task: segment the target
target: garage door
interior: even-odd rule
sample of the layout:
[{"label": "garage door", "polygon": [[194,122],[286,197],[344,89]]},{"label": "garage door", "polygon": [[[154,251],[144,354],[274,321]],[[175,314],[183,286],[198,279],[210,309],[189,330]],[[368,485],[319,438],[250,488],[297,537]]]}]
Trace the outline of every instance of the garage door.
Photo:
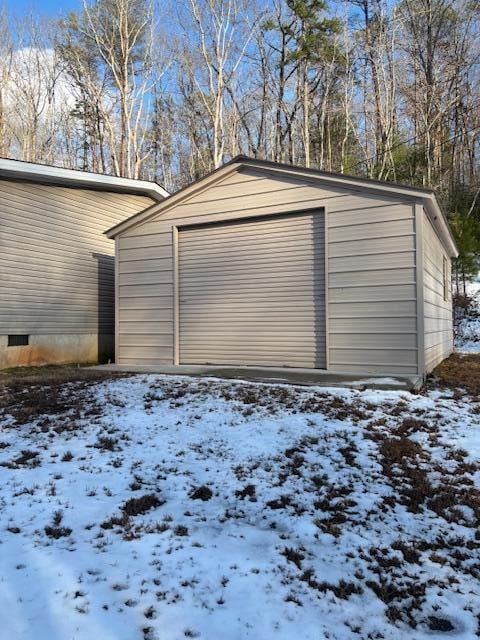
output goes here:
[{"label": "garage door", "polygon": [[179,359],[182,364],[214,364],[288,366],[325,368],[325,293],[324,212],[275,216],[187,228],[179,231]]}]

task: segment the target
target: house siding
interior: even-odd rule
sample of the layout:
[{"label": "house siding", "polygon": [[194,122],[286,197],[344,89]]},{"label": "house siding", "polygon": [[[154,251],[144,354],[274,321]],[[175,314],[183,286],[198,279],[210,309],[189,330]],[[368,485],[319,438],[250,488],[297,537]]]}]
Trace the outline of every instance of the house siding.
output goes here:
[{"label": "house siding", "polygon": [[[174,227],[179,226],[238,220],[252,217],[325,208],[327,224],[328,303],[327,324],[329,369],[334,371],[408,373],[417,373],[417,349],[414,200],[387,194],[371,195],[367,190],[325,185],[306,177],[280,176],[252,168],[242,168],[205,187],[169,209],[117,235],[118,359],[119,364],[174,363]],[[158,325],[157,333],[152,334],[152,328]]]},{"label": "house siding", "polygon": [[[424,265],[423,269],[424,279],[423,285],[424,305],[425,369],[427,373],[432,371],[440,362],[451,354],[453,350],[453,320],[451,286],[451,260],[429,219],[427,214],[423,211],[423,249]],[[447,285],[448,293],[447,300],[444,299],[443,264],[444,258],[448,267],[448,278]]]},{"label": "house siding", "polygon": [[[85,360],[91,360],[97,346],[97,335],[110,336],[113,344],[114,326],[114,243],[103,235],[106,228],[151,205],[154,200],[142,196],[39,184],[1,179],[0,187],[0,366],[50,361],[80,360],[85,353]],[[6,348],[6,337],[10,334],[30,334],[31,347]]]}]

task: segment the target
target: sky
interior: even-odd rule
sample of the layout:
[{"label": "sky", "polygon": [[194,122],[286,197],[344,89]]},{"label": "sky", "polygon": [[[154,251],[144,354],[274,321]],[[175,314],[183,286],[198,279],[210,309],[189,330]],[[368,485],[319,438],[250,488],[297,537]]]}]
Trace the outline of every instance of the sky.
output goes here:
[{"label": "sky", "polygon": [[81,0],[0,0],[0,6],[5,6],[10,13],[19,16],[24,15],[32,10],[36,13],[45,14],[52,16],[56,16],[62,14],[67,13],[72,10],[78,9],[81,5]]}]

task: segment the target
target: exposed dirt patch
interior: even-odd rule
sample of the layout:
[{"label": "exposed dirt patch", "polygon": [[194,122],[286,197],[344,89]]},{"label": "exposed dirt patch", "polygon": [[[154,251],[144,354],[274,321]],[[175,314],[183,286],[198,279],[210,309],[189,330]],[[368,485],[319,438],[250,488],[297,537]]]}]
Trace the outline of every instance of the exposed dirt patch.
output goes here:
[{"label": "exposed dirt patch", "polygon": [[189,494],[189,498],[193,500],[198,500],[207,501],[212,498],[213,494],[210,488],[204,485],[196,487],[191,490]]},{"label": "exposed dirt patch", "polygon": [[[134,527],[132,519],[139,515],[143,515],[150,511],[163,505],[165,501],[160,499],[156,494],[146,494],[142,496],[130,498],[120,508],[120,514],[111,517],[100,524],[100,527],[105,530],[113,529],[117,527],[130,539],[137,537],[142,529],[141,527]],[[160,532],[164,530],[161,526],[151,529]]]},{"label": "exposed dirt patch", "polygon": [[428,619],[428,625],[430,630],[435,631],[446,632],[453,631],[455,628],[451,621],[445,618],[440,618],[436,616],[430,616]]},{"label": "exposed dirt patch", "polygon": [[198,380],[194,384],[182,383],[173,384],[165,379],[151,386],[151,391],[145,395],[145,407],[151,410],[155,402],[169,401],[171,408],[179,408],[184,406],[188,403],[207,395],[223,399],[229,403],[236,404],[242,407],[242,415],[248,417],[256,413],[266,413],[274,416],[283,411],[290,411],[294,413],[319,413],[338,420],[351,420],[355,422],[366,419],[374,408],[358,399],[349,402],[346,398],[332,395],[326,392],[318,392],[308,398],[304,398],[304,390],[298,387],[258,385],[250,384],[246,385],[235,383],[229,384]]},{"label": "exposed dirt patch", "polygon": [[132,516],[133,517],[144,514],[150,510],[159,507],[166,502],[161,500],[154,494],[147,494],[137,498],[132,498],[125,502],[121,508],[123,513],[128,516]]},{"label": "exposed dirt patch", "polygon": [[[433,375],[436,378],[434,382],[444,387],[455,389],[464,389],[475,397],[480,397],[480,354],[475,354],[463,355],[454,353],[449,358],[445,360],[434,370]],[[430,386],[433,386],[431,381]]]},{"label": "exposed dirt patch", "polygon": [[72,529],[61,525],[63,518],[63,513],[60,511],[56,511],[53,516],[52,520],[52,524],[45,526],[44,530],[46,535],[51,538],[57,539],[70,536],[72,532]]},{"label": "exposed dirt patch", "polygon": [[[366,584],[387,606],[387,618],[393,622],[403,622],[415,629],[421,619],[420,612],[426,603],[427,591],[432,588],[444,589],[450,587],[450,582],[436,577],[425,580],[418,571],[425,556],[440,566],[450,566],[452,570],[480,577],[480,563],[472,561],[480,546],[480,538],[446,535],[442,523],[474,528],[480,517],[480,490],[474,484],[471,477],[480,470],[480,465],[466,460],[466,452],[441,443],[438,438],[440,430],[431,419],[406,418],[389,424],[380,421],[369,424],[366,432],[377,443],[379,458],[384,478],[392,486],[392,497],[384,497],[384,507],[385,511],[396,510],[401,503],[409,512],[430,518],[432,511],[439,519],[430,536],[420,539],[412,537],[394,541],[390,548],[371,548],[365,556],[369,563],[369,569],[378,576],[376,580],[369,580]],[[429,628],[438,631],[448,631],[453,629],[449,620],[441,617],[431,616],[426,623]],[[434,457],[431,448],[420,444],[419,439],[423,438],[433,448],[441,447],[442,458]]]},{"label": "exposed dirt patch", "polygon": [[20,455],[8,462],[2,463],[2,465],[11,469],[17,469],[25,467],[29,467],[31,468],[39,466],[40,462],[39,458],[40,454],[38,451],[22,450]]},{"label": "exposed dirt patch", "polygon": [[256,490],[255,485],[248,484],[242,489],[236,490],[235,494],[238,499],[243,500],[247,498],[251,501],[256,501],[257,499],[256,494]]},{"label": "exposed dirt patch", "polygon": [[[42,425],[45,431],[55,426],[57,431],[74,429],[76,420],[84,416],[99,415],[100,409],[88,400],[88,389],[96,383],[115,378],[126,377],[125,374],[116,374],[97,371],[85,368],[66,366],[46,366],[44,367],[29,367],[0,371],[0,416],[9,415],[13,417],[17,426],[21,426],[41,417],[43,418]],[[55,425],[51,425],[51,419],[55,415]]]},{"label": "exposed dirt patch", "polygon": [[111,437],[107,436],[99,436],[97,440],[92,446],[96,448],[105,451],[109,451],[114,452],[122,449],[119,444],[118,438]]},{"label": "exposed dirt patch", "polygon": [[308,584],[309,587],[322,593],[329,591],[333,592],[336,597],[342,599],[347,599],[354,594],[361,594],[364,589],[353,583],[342,580],[341,579],[337,585],[329,583],[325,581],[318,581],[315,576],[315,572],[313,568],[309,568],[301,574],[300,579]]}]

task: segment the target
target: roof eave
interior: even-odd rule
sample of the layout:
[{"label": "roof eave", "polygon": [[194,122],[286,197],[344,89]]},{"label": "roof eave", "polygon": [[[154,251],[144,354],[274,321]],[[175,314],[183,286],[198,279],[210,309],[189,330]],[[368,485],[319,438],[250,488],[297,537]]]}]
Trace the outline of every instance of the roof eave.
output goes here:
[{"label": "roof eave", "polygon": [[[260,167],[283,175],[292,173],[311,179],[318,179],[333,185],[345,186],[347,184],[355,189],[372,191],[378,193],[393,194],[423,203],[425,209],[429,211],[431,219],[437,229],[451,257],[458,257],[458,251],[446,219],[439,206],[433,191],[385,182],[375,181],[332,173],[313,170],[238,156],[218,169],[167,198],[157,212],[157,204],[125,220],[104,232],[107,237],[112,239],[132,227],[145,221],[152,214],[160,214],[183,199],[192,195],[198,190],[205,187],[213,181],[218,180],[231,172],[245,167],[256,168]],[[150,212],[151,208],[156,210]]]},{"label": "roof eave", "polygon": [[[150,217],[150,213],[162,213],[180,201],[193,195],[198,191],[221,179],[230,173],[239,169],[241,164],[229,162],[213,171],[202,178],[190,184],[171,195],[160,204],[156,204],[135,214],[129,218],[106,230],[104,233],[109,239],[113,239],[126,230],[141,223]],[[160,206],[160,211],[156,211],[158,206]]]},{"label": "roof eave", "polygon": [[450,258],[457,258],[459,255],[459,251],[454,239],[446,218],[439,205],[434,194],[429,196],[425,196],[422,198],[425,210],[429,216],[430,221],[438,233],[443,242],[443,243],[449,254]]},{"label": "roof eave", "polygon": [[7,159],[0,159],[0,177],[6,179],[28,180],[37,183],[86,188],[147,196],[159,202],[169,196],[168,192],[159,185],[153,182],[132,179],[80,171],[33,163],[25,163],[20,161]]},{"label": "roof eave", "polygon": [[348,184],[360,189],[368,189],[379,192],[386,191],[412,197],[419,197],[433,195],[435,190],[428,188],[418,187],[400,183],[374,179],[346,174],[309,168],[266,160],[238,156],[224,166],[236,163],[247,166],[264,168],[270,171],[274,171],[287,174],[291,173],[302,176],[306,178],[315,178],[324,180],[332,184],[337,184],[341,185]]}]

